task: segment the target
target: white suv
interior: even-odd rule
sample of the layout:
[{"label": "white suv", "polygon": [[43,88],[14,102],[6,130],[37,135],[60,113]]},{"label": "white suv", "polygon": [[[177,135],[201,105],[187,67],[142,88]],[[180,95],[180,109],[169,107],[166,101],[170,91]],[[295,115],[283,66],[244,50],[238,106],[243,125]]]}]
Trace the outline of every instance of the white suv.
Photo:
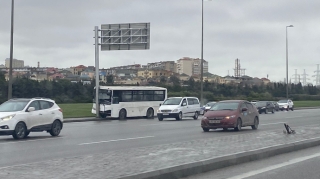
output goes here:
[{"label": "white suv", "polygon": [[176,120],[182,120],[183,117],[192,117],[196,120],[197,120],[200,113],[201,108],[200,107],[199,99],[195,97],[170,97],[172,98],[167,98],[160,107],[157,113],[158,120],[161,121],[165,118],[176,118]]},{"label": "white suv", "polygon": [[0,105],[0,135],[12,135],[16,139],[20,139],[24,138],[28,136],[30,132],[40,132],[45,131],[49,132],[53,136],[58,136],[63,126],[63,116],[61,108],[54,101],[50,99],[44,98],[33,98],[29,99],[20,98],[9,100]]},{"label": "white suv", "polygon": [[283,99],[285,100],[280,100],[277,102],[279,106],[279,108],[281,111],[285,110],[289,111],[290,108],[293,112],[294,108],[294,104],[292,100],[288,99]]}]

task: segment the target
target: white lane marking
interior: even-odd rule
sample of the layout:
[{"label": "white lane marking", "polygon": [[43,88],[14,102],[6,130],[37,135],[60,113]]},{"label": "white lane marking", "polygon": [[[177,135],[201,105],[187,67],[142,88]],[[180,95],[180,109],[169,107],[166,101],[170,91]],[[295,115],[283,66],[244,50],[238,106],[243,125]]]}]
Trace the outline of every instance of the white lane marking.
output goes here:
[{"label": "white lane marking", "polygon": [[149,126],[160,125],[164,125],[173,124],[171,123],[162,123],[160,124],[151,124],[139,125],[142,126]]},{"label": "white lane marking", "polygon": [[284,122],[279,122],[275,123],[271,123],[261,124],[259,125],[268,125],[281,124],[286,123]]},{"label": "white lane marking", "polygon": [[145,136],[143,137],[128,138],[124,139],[119,139],[104,141],[93,142],[85,143],[77,144],[80,145],[85,145],[96,144],[103,143],[114,142],[119,141],[134,140],[138,139],[151,138],[156,136]]},{"label": "white lane marking", "polygon": [[285,117],[286,119],[293,118],[297,118],[302,117],[304,116],[294,116],[292,117]]},{"label": "white lane marking", "polygon": [[289,161],[274,165],[260,169],[253,171],[242,174],[227,179],[242,179],[256,175],[273,170],[290,165],[305,161],[313,158],[320,157],[320,153],[317,153],[315,154],[303,157],[301,157],[290,160]]},{"label": "white lane marking", "polygon": [[53,138],[49,138],[41,139],[37,139],[31,140],[33,139],[29,140],[27,139],[22,141],[10,142],[1,142],[0,145],[3,144],[11,144],[16,143],[31,142],[38,141],[47,140],[60,139],[65,137],[55,137]]}]

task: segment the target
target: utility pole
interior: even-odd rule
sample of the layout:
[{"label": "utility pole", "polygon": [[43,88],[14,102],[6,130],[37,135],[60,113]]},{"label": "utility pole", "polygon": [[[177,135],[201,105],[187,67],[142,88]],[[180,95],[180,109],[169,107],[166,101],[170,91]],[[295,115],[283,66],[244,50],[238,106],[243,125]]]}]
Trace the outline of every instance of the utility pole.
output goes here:
[{"label": "utility pole", "polygon": [[13,35],[14,29],[13,31],[14,23],[14,0],[12,0],[11,11],[11,29],[10,46],[10,61],[9,72],[9,76],[8,93],[8,100],[12,98],[12,82],[13,84],[12,74],[13,68],[12,70],[13,54]]}]

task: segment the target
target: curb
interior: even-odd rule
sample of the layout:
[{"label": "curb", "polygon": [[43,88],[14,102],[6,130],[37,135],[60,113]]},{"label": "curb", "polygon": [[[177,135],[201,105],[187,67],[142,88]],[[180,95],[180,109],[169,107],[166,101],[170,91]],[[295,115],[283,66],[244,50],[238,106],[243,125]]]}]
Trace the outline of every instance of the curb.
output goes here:
[{"label": "curb", "polygon": [[83,122],[94,121],[98,121],[102,120],[101,118],[89,117],[87,118],[65,118],[63,123],[67,123],[78,122]]},{"label": "curb", "polygon": [[122,179],[165,179],[169,178],[176,179],[193,175],[219,169],[230,166],[252,161],[266,158],[278,155],[308,148],[320,145],[320,137],[316,137],[318,138],[313,138],[282,145],[277,145],[244,152],[236,153],[231,155],[223,156],[195,162],[161,169],[132,175],[128,176],[120,177]]}]

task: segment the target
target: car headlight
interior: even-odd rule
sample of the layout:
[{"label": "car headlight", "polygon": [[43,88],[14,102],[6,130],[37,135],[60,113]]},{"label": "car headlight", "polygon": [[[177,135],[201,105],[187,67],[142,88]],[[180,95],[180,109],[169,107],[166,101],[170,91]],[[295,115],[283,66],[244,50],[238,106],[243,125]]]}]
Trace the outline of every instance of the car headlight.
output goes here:
[{"label": "car headlight", "polygon": [[174,109],[174,110],[171,111],[173,112],[178,112],[178,109]]},{"label": "car headlight", "polygon": [[157,113],[160,113],[161,111],[162,110],[157,110]]},{"label": "car headlight", "polygon": [[237,116],[233,115],[231,116],[226,116],[225,119],[231,119]]},{"label": "car headlight", "polygon": [[260,109],[265,109],[267,107],[263,107]]},{"label": "car headlight", "polygon": [[205,116],[204,115],[202,119],[204,120],[209,119]]},{"label": "car headlight", "polygon": [[9,116],[8,116],[1,118],[4,122],[5,121],[12,119],[15,115],[11,115]]}]

